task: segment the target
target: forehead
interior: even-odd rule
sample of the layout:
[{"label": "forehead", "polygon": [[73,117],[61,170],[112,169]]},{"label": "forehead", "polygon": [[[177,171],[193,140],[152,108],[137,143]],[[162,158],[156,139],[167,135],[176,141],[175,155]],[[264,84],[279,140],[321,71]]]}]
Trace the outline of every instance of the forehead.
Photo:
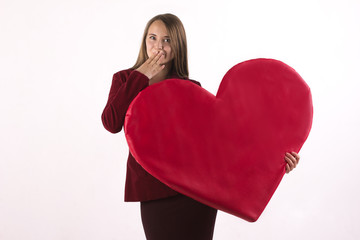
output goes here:
[{"label": "forehead", "polygon": [[155,20],[150,26],[148,30],[148,34],[154,34],[160,36],[168,36],[168,33],[165,24],[160,20]]}]

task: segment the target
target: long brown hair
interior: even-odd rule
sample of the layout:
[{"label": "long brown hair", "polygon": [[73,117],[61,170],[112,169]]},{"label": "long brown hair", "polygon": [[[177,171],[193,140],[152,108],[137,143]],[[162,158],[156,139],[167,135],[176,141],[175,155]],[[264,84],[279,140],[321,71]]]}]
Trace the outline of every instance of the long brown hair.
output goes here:
[{"label": "long brown hair", "polygon": [[169,35],[170,39],[170,45],[174,55],[171,71],[177,74],[181,78],[188,78],[189,76],[188,66],[187,49],[187,42],[186,37],[185,30],[181,21],[178,17],[172,14],[167,13],[158,15],[149,20],[145,28],[139,53],[137,60],[135,64],[131,69],[136,69],[142,65],[148,58],[146,47],[146,39],[150,25],[157,20],[161,20],[165,25]]}]

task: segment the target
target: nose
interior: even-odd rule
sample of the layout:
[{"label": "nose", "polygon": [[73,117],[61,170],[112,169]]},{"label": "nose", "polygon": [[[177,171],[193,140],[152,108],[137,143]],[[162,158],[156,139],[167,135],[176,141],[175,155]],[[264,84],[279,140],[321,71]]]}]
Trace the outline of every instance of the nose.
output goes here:
[{"label": "nose", "polygon": [[163,49],[163,45],[162,41],[158,41],[158,47],[159,49]]}]

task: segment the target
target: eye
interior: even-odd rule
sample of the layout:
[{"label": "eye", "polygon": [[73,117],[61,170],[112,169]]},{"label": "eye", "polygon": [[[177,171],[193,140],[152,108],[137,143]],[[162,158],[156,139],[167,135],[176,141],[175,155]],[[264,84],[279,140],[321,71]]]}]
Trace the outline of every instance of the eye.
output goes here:
[{"label": "eye", "polygon": [[156,40],[155,36],[150,36],[149,38],[152,40]]},{"label": "eye", "polygon": [[164,42],[170,43],[170,39],[168,38],[163,40],[165,41]]}]

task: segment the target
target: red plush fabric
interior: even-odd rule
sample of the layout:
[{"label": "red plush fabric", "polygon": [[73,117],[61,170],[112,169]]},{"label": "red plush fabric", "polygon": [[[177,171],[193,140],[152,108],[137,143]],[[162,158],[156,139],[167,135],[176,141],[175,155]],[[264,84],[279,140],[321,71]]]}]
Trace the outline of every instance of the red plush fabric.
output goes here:
[{"label": "red plush fabric", "polygon": [[216,96],[198,86],[187,81],[180,81],[176,79],[167,80],[153,85],[144,90],[133,100],[126,114],[125,123],[125,135],[131,152],[144,169],[173,189],[210,206],[235,215],[249,221],[256,221],[264,209],[280,182],[285,172],[284,153],[292,151],[298,152],[308,136],[312,122],[312,103],[310,89],[301,77],[289,66],[279,61],[271,59],[255,59],[238,64],[228,71],[221,83]]}]

